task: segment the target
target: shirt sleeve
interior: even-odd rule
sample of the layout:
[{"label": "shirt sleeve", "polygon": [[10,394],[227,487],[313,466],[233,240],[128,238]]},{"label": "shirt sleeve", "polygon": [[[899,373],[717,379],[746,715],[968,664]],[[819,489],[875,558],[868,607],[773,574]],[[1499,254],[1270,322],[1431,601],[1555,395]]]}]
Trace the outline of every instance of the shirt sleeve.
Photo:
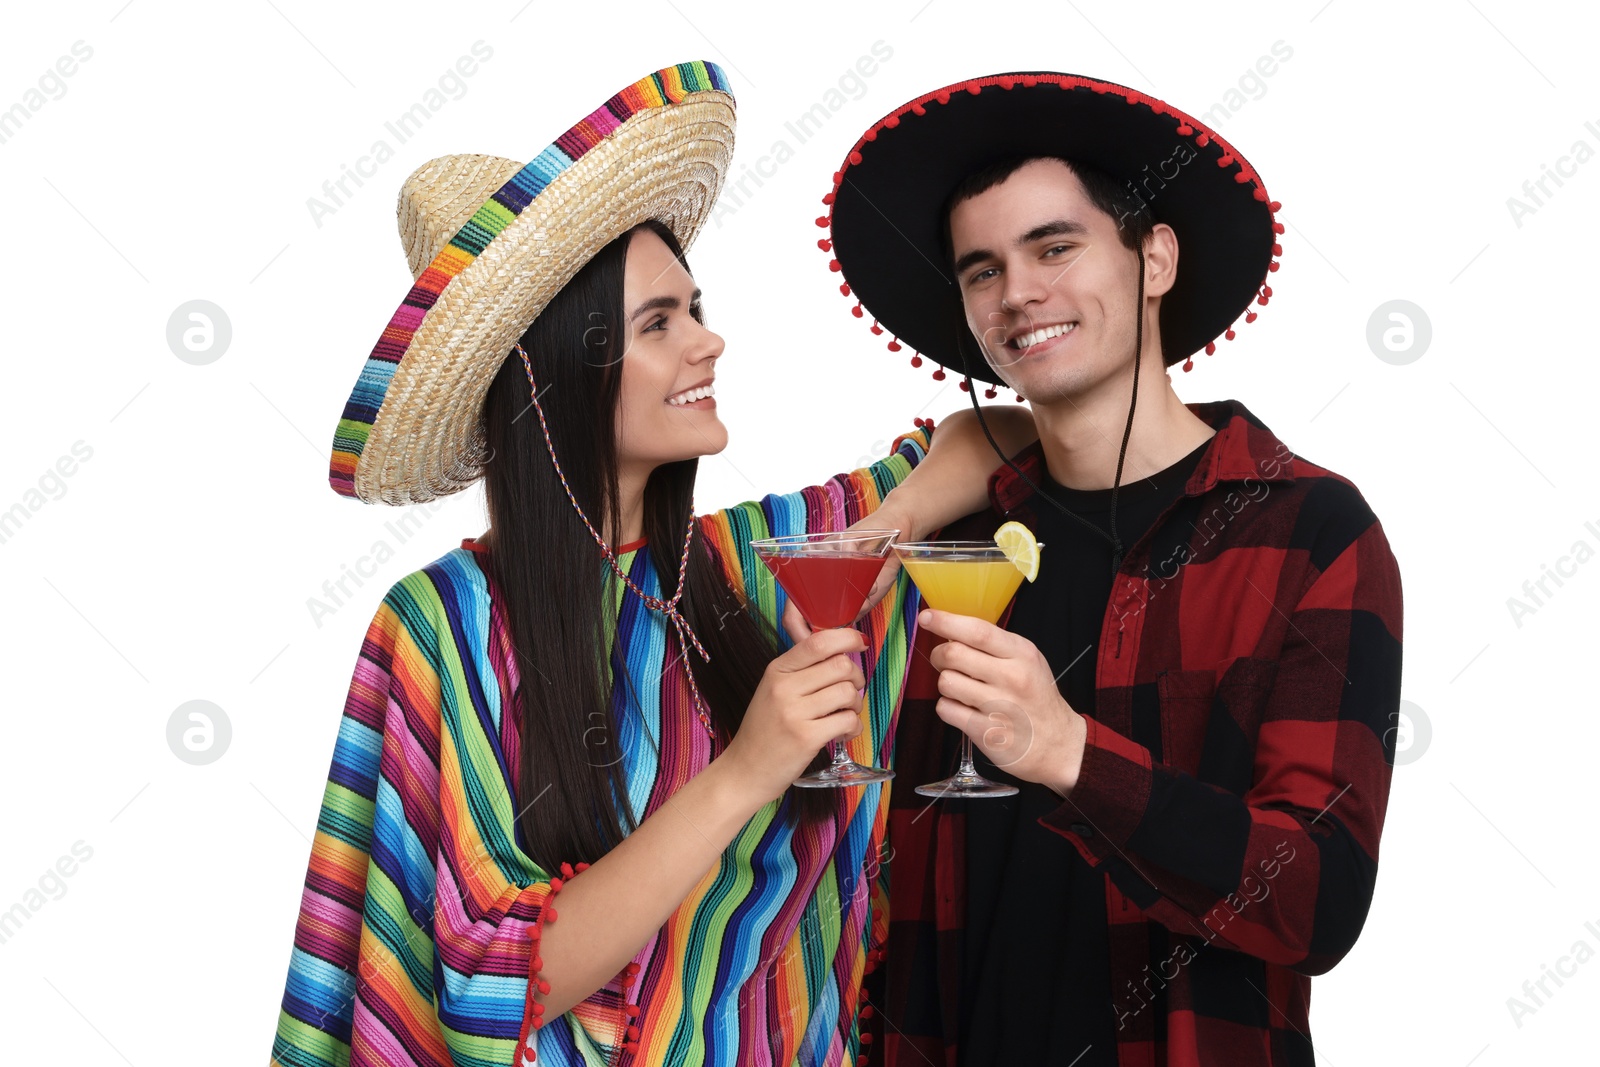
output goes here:
[{"label": "shirt sleeve", "polygon": [[[543,922],[557,920],[552,901],[574,868],[545,872],[523,854],[508,832],[515,819],[504,791],[482,788],[488,775],[498,775],[493,748],[468,698],[463,712],[464,673],[438,592],[425,570],[392,586],[365,634],[349,688],[313,843],[272,1055],[274,1067],[327,1067],[351,1064],[481,1065],[522,1063],[520,1052],[536,1048],[533,987],[541,984],[537,946]],[[611,991],[602,989],[582,1005],[586,1027],[563,1027],[563,1041],[579,1041],[607,1061],[611,1050],[595,1042],[626,1040],[623,1021],[608,1027],[595,1008]]]},{"label": "shirt sleeve", "polygon": [[841,531],[873,513],[922,460],[931,444],[931,428],[920,428],[895,438],[886,457],[868,467],[837,475],[820,484],[782,495],[772,494],[700,517],[701,528],[735,590],[759,615],[774,625],[785,648],[791,642],[778,624],[787,601],[781,587],[752,551],[748,542],[759,539],[803,533]]},{"label": "shirt sleeve", "polygon": [[1378,845],[1393,771],[1393,727],[1400,697],[1402,603],[1399,570],[1379,523],[1374,518],[1356,534],[1337,523],[1341,543],[1318,545],[1330,561],[1284,609],[1288,622],[1255,745],[1252,785],[1242,796],[1155,761],[1150,750],[1091,718],[1079,778],[1066,803],[1040,821],[1073,842],[1087,861],[1102,867],[1143,912],[1166,927],[1312,976],[1329,970],[1351,949],[1366,919],[1376,876]]}]

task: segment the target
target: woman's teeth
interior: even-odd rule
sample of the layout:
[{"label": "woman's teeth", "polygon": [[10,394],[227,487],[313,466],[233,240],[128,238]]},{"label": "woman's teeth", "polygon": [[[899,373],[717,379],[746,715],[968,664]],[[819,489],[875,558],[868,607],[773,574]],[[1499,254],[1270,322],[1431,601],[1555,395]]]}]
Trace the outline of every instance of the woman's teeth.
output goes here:
[{"label": "woman's teeth", "polygon": [[682,406],[714,395],[714,388],[710,384],[686,391],[668,398],[667,403],[674,406]]},{"label": "woman's teeth", "polygon": [[1046,327],[1021,336],[1010,342],[1010,346],[1019,350],[1023,350],[1049,339],[1069,332],[1076,327],[1076,323],[1069,323]]}]

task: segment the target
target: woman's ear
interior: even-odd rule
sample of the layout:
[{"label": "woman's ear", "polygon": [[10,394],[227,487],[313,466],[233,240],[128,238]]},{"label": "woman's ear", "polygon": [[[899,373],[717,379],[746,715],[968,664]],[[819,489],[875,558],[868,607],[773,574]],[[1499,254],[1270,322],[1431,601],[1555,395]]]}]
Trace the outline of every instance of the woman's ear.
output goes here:
[{"label": "woman's ear", "polygon": [[1144,253],[1146,266],[1145,291],[1146,297],[1163,295],[1170,290],[1176,279],[1176,271],[1178,260],[1178,247],[1176,235],[1170,226],[1164,223],[1156,223],[1145,241]]}]

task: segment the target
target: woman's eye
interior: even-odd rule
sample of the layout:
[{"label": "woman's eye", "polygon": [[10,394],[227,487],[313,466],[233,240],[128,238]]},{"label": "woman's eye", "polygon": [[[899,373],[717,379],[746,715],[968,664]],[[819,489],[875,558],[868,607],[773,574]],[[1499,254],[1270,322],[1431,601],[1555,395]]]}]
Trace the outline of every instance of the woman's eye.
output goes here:
[{"label": "woman's eye", "polygon": [[666,320],[666,316],[659,316],[652,320],[650,324],[646,326],[643,332],[648,332],[660,328],[665,329]]}]

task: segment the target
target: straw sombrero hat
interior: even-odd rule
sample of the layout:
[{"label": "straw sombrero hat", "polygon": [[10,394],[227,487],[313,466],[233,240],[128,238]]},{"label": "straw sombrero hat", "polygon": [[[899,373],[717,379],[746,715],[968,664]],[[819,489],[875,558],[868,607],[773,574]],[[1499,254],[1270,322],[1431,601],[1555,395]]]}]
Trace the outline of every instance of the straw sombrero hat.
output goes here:
[{"label": "straw sombrero hat", "polygon": [[454,493],[479,478],[487,452],[480,415],[485,394],[512,346],[560,289],[605,245],[646,219],[663,221],[686,249],[701,229],[721,189],[734,145],[735,103],[722,69],[700,60],[663,69],[623,89],[526,163],[485,155],[451,155],[428,161],[406,178],[397,209],[402,242],[415,280],[366,360],[335,432],[329,478],[335,491],[369,503],[408,504]]}]

